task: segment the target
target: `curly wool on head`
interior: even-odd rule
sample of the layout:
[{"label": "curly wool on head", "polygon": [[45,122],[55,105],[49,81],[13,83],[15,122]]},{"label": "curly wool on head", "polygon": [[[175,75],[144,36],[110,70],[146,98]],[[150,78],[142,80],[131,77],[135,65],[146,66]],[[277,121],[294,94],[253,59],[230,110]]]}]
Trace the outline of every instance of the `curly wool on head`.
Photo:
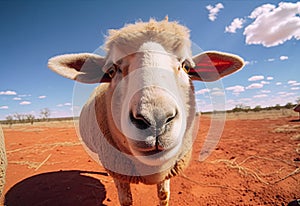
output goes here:
[{"label": "curly wool on head", "polygon": [[[186,54],[180,54],[184,48],[190,48],[191,43],[189,37],[190,39],[189,29],[179,24],[175,21],[171,22],[168,21],[168,17],[163,21],[157,21],[154,19],[150,19],[149,22],[137,22],[134,24],[126,24],[123,28],[116,30],[109,30],[109,34],[106,38],[105,48],[109,56],[113,48],[117,47],[119,50],[124,51],[128,54],[135,52],[140,47],[142,43],[150,40],[156,42],[160,44],[165,48],[167,52],[172,53],[177,53],[178,56],[186,56]],[[189,56],[191,53],[189,50]]]}]

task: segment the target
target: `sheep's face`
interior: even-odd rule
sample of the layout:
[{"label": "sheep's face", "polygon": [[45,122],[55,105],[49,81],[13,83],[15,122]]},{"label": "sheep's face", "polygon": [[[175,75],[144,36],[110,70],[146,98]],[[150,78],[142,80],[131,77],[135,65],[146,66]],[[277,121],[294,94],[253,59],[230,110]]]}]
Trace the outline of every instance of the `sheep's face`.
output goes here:
[{"label": "sheep's face", "polygon": [[[111,31],[106,43],[107,55],[103,57],[96,54],[86,53],[61,55],[50,59],[48,65],[52,70],[65,77],[84,83],[97,83],[108,82],[109,86],[105,96],[106,105],[102,105],[104,101],[95,101],[102,102],[100,106],[106,109],[106,117],[109,130],[104,132],[103,136],[107,135],[112,136],[111,143],[120,151],[133,156],[142,163],[148,165],[159,166],[171,159],[175,160],[186,151],[188,145],[190,149],[192,145],[191,140],[195,109],[195,100],[191,80],[208,81],[215,81],[242,68],[244,63],[240,57],[231,54],[214,51],[201,53],[192,57],[188,29],[175,22],[162,21],[158,22],[152,20],[148,23],[141,22],[116,30]],[[80,124],[87,126],[82,128],[83,139],[92,151],[99,152],[99,148],[90,144],[101,145],[95,125],[88,125],[83,118]],[[93,121],[92,117],[85,114],[83,116]],[[84,112],[89,113],[91,108]],[[97,117],[103,115],[99,113]],[[98,99],[92,95],[92,98]]]},{"label": "sheep's face", "polygon": [[142,162],[149,165],[160,165],[167,161],[177,154],[182,145],[187,123],[187,117],[194,115],[194,104],[193,87],[186,71],[190,63],[182,59],[180,59],[176,56],[168,53],[160,44],[152,42],[146,42],[133,54],[128,55],[120,59],[113,64],[107,63],[109,66],[108,71],[112,78],[108,92],[110,100],[107,106],[112,119],[109,123],[113,131],[118,130],[118,136],[124,137],[120,141],[128,147],[130,153]]}]

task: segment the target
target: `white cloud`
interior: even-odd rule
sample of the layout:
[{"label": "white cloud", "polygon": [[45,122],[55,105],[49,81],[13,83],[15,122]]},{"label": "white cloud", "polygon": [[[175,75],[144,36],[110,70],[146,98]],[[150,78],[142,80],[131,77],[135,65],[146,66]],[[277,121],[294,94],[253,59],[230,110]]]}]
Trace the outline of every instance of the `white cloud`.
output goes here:
[{"label": "white cloud", "polygon": [[[280,60],[282,60],[283,61],[288,59],[288,56],[280,56]],[[300,22],[299,21],[299,23],[300,23]]]},{"label": "white cloud", "polygon": [[259,92],[264,93],[271,93],[271,91],[269,90],[262,90]]},{"label": "white cloud", "polygon": [[248,102],[252,100],[251,98],[243,98],[239,99],[239,101]]},{"label": "white cloud", "polygon": [[244,86],[236,85],[237,86],[227,87],[226,90],[231,91],[234,93],[240,93],[245,91],[245,90]]},{"label": "white cloud", "polygon": [[1,106],[0,109],[8,109],[10,107],[6,106]]},{"label": "white cloud", "polygon": [[274,78],[270,76],[266,78],[268,79],[266,80],[273,80]]},{"label": "white cloud", "polygon": [[73,116],[73,114],[71,110],[67,110],[63,109],[65,110],[51,110],[51,117],[69,117]]},{"label": "white cloud", "polygon": [[259,94],[261,95],[256,95],[252,97],[254,98],[263,98],[269,96],[265,94]]},{"label": "white cloud", "polygon": [[47,97],[44,95],[38,97],[39,99],[43,99]]},{"label": "white cloud", "polygon": [[266,85],[266,84],[270,84],[270,82],[265,81],[261,81],[261,84]]},{"label": "white cloud", "polygon": [[288,80],[288,84],[289,84],[293,85],[297,83],[298,82],[294,80],[290,80],[289,82]]},{"label": "white cloud", "polygon": [[224,91],[214,91],[210,94],[213,96],[224,96],[225,95]]},{"label": "white cloud", "polygon": [[20,95],[17,96],[21,97],[29,97],[33,95],[30,94],[24,94]]},{"label": "white cloud", "polygon": [[204,94],[210,91],[210,90],[206,88],[207,89],[203,89],[196,91],[196,94],[195,92],[196,95],[203,94]]},{"label": "white cloud", "polygon": [[236,33],[236,30],[239,29],[243,28],[243,23],[246,21],[242,18],[235,18],[231,23],[230,25],[225,28],[225,32],[234,33]]},{"label": "white cloud", "polygon": [[277,7],[271,4],[265,4],[261,6],[256,8],[250,15],[249,17],[250,19],[254,19],[265,13],[269,12]]},{"label": "white cloud", "polygon": [[276,85],[282,85],[282,82],[276,82]]},{"label": "white cloud", "polygon": [[0,95],[14,95],[18,94],[14,91],[6,90],[8,91],[0,91]]},{"label": "white cloud", "polygon": [[292,87],[289,89],[294,90],[299,90],[300,88],[300,87]]},{"label": "white cloud", "polygon": [[300,10],[300,2],[294,3],[282,2],[276,7],[275,5],[267,4],[261,6],[255,9],[248,18],[255,20],[251,24],[246,27],[243,34],[245,35],[246,39],[246,44],[260,44],[266,47],[270,47],[279,45],[284,43],[284,42],[293,38],[300,40],[300,16],[299,18]]},{"label": "white cloud", "polygon": [[72,104],[68,102],[63,104],[58,104],[55,106],[59,107],[68,106],[72,106]]},{"label": "white cloud", "polygon": [[220,9],[223,9],[224,7],[222,3],[219,3],[215,5],[215,7],[211,5],[206,6],[206,8],[209,12],[209,18],[211,21],[215,21],[216,19],[217,14],[219,13]]},{"label": "white cloud", "polygon": [[276,60],[273,58],[269,58],[267,61],[271,62]]},{"label": "white cloud", "polygon": [[257,63],[257,61],[256,60],[252,60],[250,61],[245,61],[245,65],[253,65]]},{"label": "white cloud", "polygon": [[258,76],[253,76],[248,79],[248,81],[257,81],[265,79],[264,78],[264,76],[260,75],[256,75]]},{"label": "white cloud", "polygon": [[19,97],[15,97],[12,99],[17,101],[22,99]]},{"label": "white cloud", "polygon": [[23,101],[18,104],[23,105],[28,105],[32,103],[28,101],[27,101]]},{"label": "white cloud", "polygon": [[288,92],[279,92],[277,93],[281,96],[279,97],[285,97],[294,96],[295,94],[296,93]]},{"label": "white cloud", "polygon": [[245,88],[248,89],[256,89],[263,88],[263,84],[258,83],[254,83]]},{"label": "white cloud", "polygon": [[197,111],[203,111],[201,112],[206,111],[212,111],[213,109],[213,107],[211,103],[206,101],[202,99],[196,99]]}]

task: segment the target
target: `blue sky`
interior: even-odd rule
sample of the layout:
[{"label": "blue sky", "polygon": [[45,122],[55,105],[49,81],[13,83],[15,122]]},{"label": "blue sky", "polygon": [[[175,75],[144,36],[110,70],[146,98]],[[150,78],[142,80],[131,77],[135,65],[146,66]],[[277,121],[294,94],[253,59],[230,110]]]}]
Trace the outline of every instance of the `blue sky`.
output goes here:
[{"label": "blue sky", "polygon": [[[283,105],[289,102],[295,103],[296,99],[300,97],[300,2],[294,1],[245,1],[241,0],[231,1],[169,0],[161,1],[157,0],[149,1],[98,1],[94,0],[54,1],[20,1],[1,0],[0,5],[0,23],[1,27],[0,38],[1,71],[0,82],[0,119],[5,119],[7,115],[20,114],[33,114],[38,117],[41,109],[46,108],[50,109],[52,117],[72,115],[72,98],[74,82],[59,76],[47,68],[47,62],[50,57],[60,54],[69,53],[92,52],[102,45],[108,29],[115,29],[120,28],[127,23],[133,23],[138,20],[148,21],[151,16],[161,21],[167,14],[170,20],[175,20],[191,29],[191,40],[204,50],[217,50],[239,54],[247,63],[243,70],[223,79],[222,83],[226,94],[226,108],[229,109],[238,104],[242,104],[253,107],[259,105],[264,106]],[[207,88],[205,84],[196,83],[196,92],[200,111],[210,110],[210,95],[212,91]]]}]

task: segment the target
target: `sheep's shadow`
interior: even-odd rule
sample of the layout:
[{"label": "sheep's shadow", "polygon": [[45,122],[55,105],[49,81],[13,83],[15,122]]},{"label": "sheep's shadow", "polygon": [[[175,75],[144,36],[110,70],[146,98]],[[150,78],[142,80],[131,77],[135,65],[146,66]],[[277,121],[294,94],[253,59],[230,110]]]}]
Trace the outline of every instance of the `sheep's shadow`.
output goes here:
[{"label": "sheep's shadow", "polygon": [[97,179],[83,174],[96,174],[107,175],[106,173],[102,173],[83,171],[74,170],[72,171],[62,171],[45,173],[30,177],[19,182],[15,185],[5,194],[4,205],[9,206],[75,206],[87,206],[104,205],[103,202],[106,197],[106,191],[104,185]]}]

